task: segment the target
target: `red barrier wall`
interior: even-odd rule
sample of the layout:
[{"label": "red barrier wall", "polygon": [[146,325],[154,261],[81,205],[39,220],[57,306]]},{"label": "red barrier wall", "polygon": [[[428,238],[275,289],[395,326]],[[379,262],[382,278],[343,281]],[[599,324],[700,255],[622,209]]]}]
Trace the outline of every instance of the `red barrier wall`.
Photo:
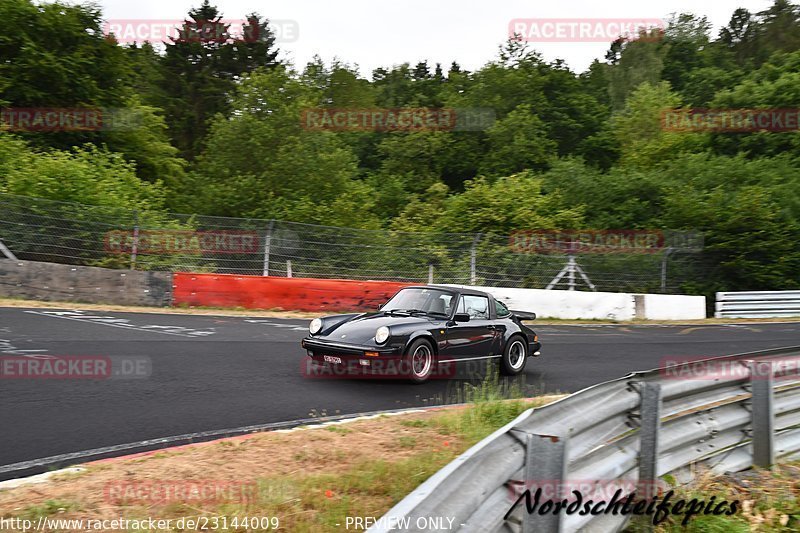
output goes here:
[{"label": "red barrier wall", "polygon": [[307,311],[344,311],[373,310],[386,301],[401,288],[410,284],[401,282],[298,278],[220,274],[175,273],[173,279],[173,305],[182,305],[216,307],[241,307],[253,309],[277,309]]}]

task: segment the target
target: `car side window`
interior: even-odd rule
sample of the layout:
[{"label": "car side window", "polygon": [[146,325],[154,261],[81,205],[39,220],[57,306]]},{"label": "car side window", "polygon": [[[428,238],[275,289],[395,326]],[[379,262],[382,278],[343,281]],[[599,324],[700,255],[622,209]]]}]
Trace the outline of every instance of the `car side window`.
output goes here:
[{"label": "car side window", "polygon": [[[481,296],[463,295],[459,306],[459,312],[466,312],[474,319],[489,319],[489,313],[488,298]],[[462,311],[462,305],[466,309]]]},{"label": "car side window", "polygon": [[508,317],[506,316],[512,315],[511,314],[507,307],[502,303],[498,301],[495,301],[496,312],[496,316],[499,318]]}]

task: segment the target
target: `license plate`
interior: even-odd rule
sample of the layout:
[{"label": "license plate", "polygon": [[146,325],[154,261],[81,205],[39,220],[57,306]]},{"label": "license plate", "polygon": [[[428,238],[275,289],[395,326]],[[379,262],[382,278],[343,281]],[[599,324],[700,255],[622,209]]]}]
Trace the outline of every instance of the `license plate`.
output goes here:
[{"label": "license plate", "polygon": [[343,360],[339,357],[324,355],[323,358],[325,362],[332,363],[341,364]]}]

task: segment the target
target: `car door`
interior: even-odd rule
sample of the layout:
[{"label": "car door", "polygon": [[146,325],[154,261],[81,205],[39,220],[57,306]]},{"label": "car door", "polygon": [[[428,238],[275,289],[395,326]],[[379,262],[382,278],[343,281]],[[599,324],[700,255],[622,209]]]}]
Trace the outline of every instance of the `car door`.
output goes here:
[{"label": "car door", "polygon": [[454,359],[463,359],[480,358],[492,355],[497,355],[496,350],[497,331],[490,317],[489,299],[485,296],[471,295],[461,295],[457,306],[456,313],[466,313],[470,315],[470,321],[452,323],[447,328],[447,353]]}]

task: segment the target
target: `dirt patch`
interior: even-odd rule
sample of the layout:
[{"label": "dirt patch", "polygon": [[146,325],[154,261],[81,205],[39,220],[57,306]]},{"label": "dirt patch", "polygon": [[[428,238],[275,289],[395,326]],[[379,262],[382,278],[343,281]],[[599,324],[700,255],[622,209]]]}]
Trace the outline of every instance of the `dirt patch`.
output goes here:
[{"label": "dirt patch", "polygon": [[[26,485],[0,491],[0,518],[23,517],[34,520],[43,516],[62,519],[112,519],[122,517],[143,517],[172,518],[187,517],[277,516],[284,531],[337,531],[345,516],[380,516],[410,491],[473,444],[478,436],[463,425],[474,406],[443,408],[293,430],[254,434],[157,452],[146,455],[89,463],[82,472],[54,475],[43,483]],[[515,411],[509,411],[506,418],[514,416],[526,408],[550,402],[559,396],[514,401]],[[485,435],[497,428],[485,426],[480,429]]]}]

